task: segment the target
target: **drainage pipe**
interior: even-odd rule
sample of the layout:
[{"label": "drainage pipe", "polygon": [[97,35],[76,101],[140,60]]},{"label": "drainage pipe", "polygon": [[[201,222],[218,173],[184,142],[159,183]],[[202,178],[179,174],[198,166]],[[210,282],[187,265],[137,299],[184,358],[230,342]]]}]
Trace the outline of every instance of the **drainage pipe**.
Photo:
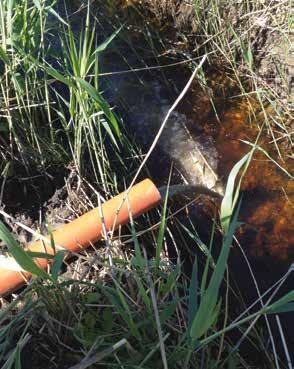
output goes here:
[{"label": "drainage pipe", "polygon": [[[69,223],[62,226],[53,232],[52,234],[57,250],[63,249],[67,251],[77,253],[86,248],[97,241],[102,238],[104,231],[111,231],[128,222],[131,214],[132,218],[136,218],[145,212],[154,207],[160,202],[161,198],[160,192],[150,179],[146,179],[141,182],[133,186],[128,192],[126,191],[105,202],[100,208],[95,208]],[[23,271],[19,271],[10,269],[0,268],[0,296],[6,295],[18,289],[26,284],[31,277],[30,273]],[[34,242],[28,246],[27,251],[43,253],[54,255],[55,251],[50,245],[50,237],[48,237],[48,242],[40,241]],[[34,260],[40,268],[47,269],[49,265],[50,261],[44,258],[35,258]]]},{"label": "drainage pipe", "polygon": [[[128,191],[122,193],[107,201],[98,208],[93,209],[85,214],[69,223],[62,226],[52,233],[55,245],[55,249],[76,253],[81,251],[102,238],[104,232],[112,231],[125,224],[129,221],[131,215],[134,219],[159,204],[161,200],[165,198],[166,194],[170,197],[180,193],[184,194],[187,193],[194,196],[202,194],[217,198],[221,198],[223,195],[202,185],[173,185],[168,188],[165,186],[158,189],[150,179],[146,179],[135,185]],[[31,277],[31,273],[21,270],[16,263],[12,260],[15,267],[11,267],[7,261],[7,268],[0,267],[0,296],[4,296],[18,289],[26,284]],[[56,251],[50,246],[50,237],[48,236],[42,240],[34,242],[28,246],[27,250],[32,252],[45,253],[54,256]],[[33,259],[39,267],[45,270],[49,267],[50,260],[41,257]]]}]

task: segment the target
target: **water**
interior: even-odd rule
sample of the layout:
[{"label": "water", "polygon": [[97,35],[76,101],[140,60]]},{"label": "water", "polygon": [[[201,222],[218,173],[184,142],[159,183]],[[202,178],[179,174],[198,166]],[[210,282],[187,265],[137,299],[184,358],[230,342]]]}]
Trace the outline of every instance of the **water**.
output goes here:
[{"label": "water", "polygon": [[[254,142],[259,132],[257,128],[258,118],[252,118],[248,102],[245,98],[231,99],[236,93],[228,78],[212,72],[211,79],[207,82],[215,94],[215,107],[211,105],[209,96],[203,91],[199,83],[195,81],[180,105],[171,115],[162,134],[150,163],[151,173],[160,182],[167,179],[172,161],[179,174],[175,180],[182,183],[205,185],[209,188],[217,189],[219,193],[223,193],[223,186],[233,165],[252,148],[242,141]],[[293,160],[290,159],[279,163],[290,172],[290,177],[263,154],[257,152],[242,183],[243,201],[240,217],[245,224],[239,233],[240,238],[249,256],[261,258],[271,265],[276,264],[282,265],[280,270],[285,270],[292,262],[294,255],[294,183],[291,175],[294,171]],[[122,116],[128,132],[143,148],[143,154],[148,150],[161,125],[168,110],[191,75],[183,67],[169,69],[154,71],[145,71],[117,74],[104,77],[105,93],[110,102]],[[132,41],[126,42],[125,35],[120,39],[115,40],[109,52],[104,54],[101,60],[101,72],[129,70],[133,68],[144,67],[146,63],[154,65],[158,62],[146,45],[136,44],[136,34],[133,38],[133,49],[129,47]],[[272,157],[277,159],[277,154],[269,136],[263,134],[258,142]],[[251,107],[257,110],[258,104],[252,100]],[[140,53],[133,52],[140,49]]]},{"label": "water", "polygon": [[[222,192],[222,186],[218,183],[225,183],[232,166],[249,151],[250,147],[239,140],[255,141],[257,133],[254,122],[248,123],[248,102],[244,99],[231,99],[236,94],[228,84],[225,76],[211,73],[209,84],[215,95],[213,108],[208,95],[204,93],[199,83],[194,82],[181,104],[171,115],[154,152],[147,164],[150,170],[150,175],[158,185],[166,183],[170,172],[170,166],[175,163],[173,183],[201,184]],[[155,50],[142,39],[142,35],[124,31],[114,41],[100,59],[100,81],[103,94],[121,117],[126,130],[133,141],[141,147],[142,156],[146,153],[155,138],[167,112],[190,77],[190,73],[184,68],[180,68],[124,73],[117,72],[137,68],[142,68],[167,62],[164,58],[158,60]],[[294,245],[293,182],[272,163],[259,153],[251,163],[250,169],[243,181],[243,198],[240,217],[244,224],[236,235],[248,258],[260,289],[263,292],[282,275],[286,272],[293,259]],[[238,247],[234,246],[231,251],[229,266],[242,296],[248,305],[257,298],[256,287],[249,273],[248,266]],[[201,235],[211,231],[209,216],[198,216],[206,207],[205,199],[201,201],[203,206],[190,208],[185,224],[195,226],[202,239],[209,242]],[[97,35],[101,42],[115,30],[110,21],[98,15]],[[286,333],[287,344],[294,347],[290,317],[282,315],[282,324],[289,328]],[[176,239],[181,246],[180,253],[184,254],[184,245],[189,242],[188,237],[184,241],[180,237]],[[273,155],[272,146],[268,144],[268,140],[265,135],[261,143]],[[290,278],[280,294],[288,292],[294,285]],[[79,33],[81,14],[74,25],[75,34]],[[195,241],[191,241],[191,252],[196,252]],[[116,72],[103,78],[103,72]],[[216,119],[215,109],[219,115]]]},{"label": "water", "polygon": [[[228,94],[216,99],[216,106],[212,107],[208,96],[204,94],[196,81],[181,104],[172,114],[160,139],[151,165],[152,173],[156,178],[169,177],[167,168],[172,160],[182,174],[177,178],[184,183],[202,184],[214,189],[219,182],[225,183],[229,173],[235,163],[241,159],[252,148],[240,140],[254,142],[259,132],[256,125],[257,120],[252,120],[248,103],[245,98],[232,100],[228,98],[236,93],[227,86],[228,81],[217,74],[212,80],[217,86],[219,77],[223,79],[219,87]],[[238,240],[246,254],[260,289],[264,291],[286,272],[291,264],[294,256],[294,196],[293,179],[260,152],[255,155],[242,186],[243,199],[241,208],[240,219],[244,223],[237,235]],[[123,118],[135,140],[147,150],[154,138],[163,120],[168,109],[189,77],[183,69],[175,69],[166,73],[165,78],[159,73],[143,73],[108,77],[110,102],[116,107],[124,106]],[[255,284],[250,276],[248,266],[239,248],[235,245],[231,250],[230,267],[246,302],[254,301],[257,297]],[[210,230],[208,221],[199,214],[206,205],[190,210],[189,217],[200,232]],[[105,71],[129,69],[125,65],[116,65],[114,56],[105,57]],[[268,136],[264,134],[258,143],[275,159],[276,154]],[[281,316],[283,326],[291,326],[293,318],[288,315]],[[293,280],[290,276],[281,293],[286,293],[292,288]],[[294,345],[292,332],[286,329],[286,338],[289,346]],[[281,164],[293,173],[293,164],[289,160]],[[137,66],[140,62],[131,56],[130,65]],[[111,95],[112,87],[115,91],[115,96]],[[218,114],[216,118],[215,108]]]},{"label": "water", "polygon": [[[139,43],[135,45],[133,35],[122,31],[111,44],[108,51],[104,52],[100,58],[101,87],[108,102],[115,108],[116,113],[120,114],[130,136],[134,136],[139,145],[146,151],[151,145],[168,111],[180,92],[175,85],[173,78],[168,78],[166,74],[160,71],[149,71],[147,67],[146,71],[130,73],[118,73],[123,70],[130,70],[134,66],[145,67],[147,63],[156,64],[155,50],[150,49],[150,45],[141,37]],[[159,140],[155,153],[161,159],[154,165],[158,167],[158,163],[168,169],[174,163],[178,181],[193,185],[202,185],[223,194],[223,186],[217,174],[218,160],[218,153],[212,138],[195,130],[193,136],[190,131],[189,126],[193,125],[184,112],[174,110],[171,114],[164,130]],[[101,42],[114,32],[115,28],[104,16],[100,17],[98,12],[97,19],[97,35],[101,37]],[[79,34],[81,25],[80,19],[72,18],[72,24],[75,34]],[[114,72],[114,74],[103,77],[103,72]],[[63,13],[61,8],[59,13]]]},{"label": "water", "polygon": [[[218,154],[212,138],[206,135],[199,134],[192,136],[189,127],[192,124],[184,113],[175,110],[171,113],[159,139],[157,146],[158,156],[163,155],[160,162],[167,167],[174,163],[181,182],[194,185],[202,185],[219,192],[223,194],[223,189],[220,183],[217,172],[218,162]],[[151,145],[157,134],[168,112],[176,97],[176,91],[173,90],[172,85],[168,86],[160,79],[160,75],[153,74],[153,79],[141,77],[139,84],[136,78],[127,76],[123,77],[112,77],[108,78],[109,90],[108,100],[112,106],[122,106],[121,97],[123,97],[123,103],[126,109],[122,113],[127,131],[134,135],[138,143],[147,150]],[[114,65],[112,57],[112,64],[106,61],[110,58],[105,58],[105,65],[112,70],[118,69],[120,65]]]},{"label": "water", "polygon": [[[250,121],[248,102],[245,98],[231,99],[237,94],[230,84],[230,80],[213,70],[207,83],[215,95],[214,99],[215,107],[211,105],[210,98],[197,81],[192,86],[180,105],[171,115],[155,149],[147,164],[153,177],[158,185],[166,183],[173,162],[174,183],[201,184],[222,193],[224,184],[233,165],[245,155],[251,148],[240,140],[254,142],[258,132],[256,125],[257,121]],[[142,35],[125,30],[120,33],[100,59],[101,87],[106,98],[122,118],[123,124],[130,137],[142,148],[142,156],[146,153],[153,141],[169,109],[190,77],[190,72],[180,67],[148,70],[147,65],[157,65],[168,62],[165,58],[159,60],[154,46],[151,48]],[[294,256],[294,198],[293,179],[288,176],[259,151],[251,163],[249,170],[243,181],[243,199],[240,217],[245,224],[238,235],[248,255],[260,260],[269,266],[278,265],[278,271],[272,274],[274,279],[291,264]],[[102,42],[116,29],[107,18],[100,17],[97,12],[97,34]],[[277,157],[268,135],[262,135],[260,143],[272,157]],[[75,34],[79,34],[81,14],[77,19],[73,18]],[[293,162],[289,160],[281,164],[293,173]],[[133,68],[145,68],[145,70],[123,73],[119,73]],[[115,72],[103,77],[104,72]]]}]

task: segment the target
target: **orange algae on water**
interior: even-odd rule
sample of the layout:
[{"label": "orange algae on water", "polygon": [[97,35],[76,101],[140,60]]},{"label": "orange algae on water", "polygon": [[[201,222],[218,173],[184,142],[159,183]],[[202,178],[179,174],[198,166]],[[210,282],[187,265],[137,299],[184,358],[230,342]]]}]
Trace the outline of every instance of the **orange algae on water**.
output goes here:
[{"label": "orange algae on water", "polygon": [[[234,87],[231,80],[227,81],[225,77],[213,75],[213,80],[207,82],[214,92],[213,99],[208,98],[198,84],[192,88],[189,98],[189,103],[192,107],[190,115],[196,126],[200,127],[208,135],[213,136],[219,157],[218,174],[225,182],[233,166],[246,154],[253,148],[248,143],[254,144],[258,136],[258,146],[265,150],[276,163],[271,160],[263,152],[256,150],[242,183],[243,196],[240,217],[243,224],[237,237],[249,254],[260,257],[271,256],[289,262],[293,261],[294,251],[294,183],[293,179],[294,165],[291,153],[285,151],[279,143],[283,156],[283,161],[279,156],[271,137],[264,128],[261,132],[259,127],[267,128],[263,124],[262,113],[258,113],[260,105],[252,98],[227,99],[228,91],[235,96],[239,93],[232,93]],[[212,107],[212,99],[216,106]]]},{"label": "orange algae on water", "polygon": [[[267,152],[278,163],[275,163],[262,152],[257,149],[242,183],[242,188],[244,195],[240,217],[245,223],[239,234],[251,241],[248,247],[250,253],[256,256],[270,255],[283,260],[292,260],[294,255],[294,183],[291,177],[293,170],[293,161],[285,155],[286,159],[283,161],[278,158],[274,145],[269,143],[270,139],[265,133],[261,132],[260,137],[257,144]],[[244,104],[239,104],[220,115],[221,124],[216,135],[216,143],[220,158],[220,170],[224,177],[228,174],[233,165],[245,155],[252,147],[243,141],[254,143],[260,132],[255,122],[249,122],[249,112],[244,108]]]}]

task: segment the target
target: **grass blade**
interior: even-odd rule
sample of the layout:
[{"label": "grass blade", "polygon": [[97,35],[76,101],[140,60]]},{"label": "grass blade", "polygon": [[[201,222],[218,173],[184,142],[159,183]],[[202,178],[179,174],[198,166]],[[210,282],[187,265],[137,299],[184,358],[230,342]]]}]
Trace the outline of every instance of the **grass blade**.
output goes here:
[{"label": "grass blade", "polygon": [[4,224],[0,220],[0,238],[5,242],[8,247],[11,254],[19,265],[25,270],[39,277],[46,278],[46,279],[49,277],[47,273],[36,265],[32,258],[28,254],[28,253],[21,248],[12,236],[11,234]]}]

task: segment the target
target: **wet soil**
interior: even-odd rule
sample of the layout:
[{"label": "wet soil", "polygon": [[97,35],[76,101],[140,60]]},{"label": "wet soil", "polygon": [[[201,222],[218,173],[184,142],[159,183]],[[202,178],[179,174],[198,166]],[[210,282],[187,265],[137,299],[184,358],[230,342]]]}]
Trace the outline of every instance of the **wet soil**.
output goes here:
[{"label": "wet soil", "polygon": [[[2,207],[5,212],[13,217],[13,219],[5,218],[3,219],[13,233],[16,239],[24,246],[36,238],[32,233],[21,226],[23,225],[29,228],[33,231],[44,235],[48,234],[48,229],[53,230],[83,214],[89,209],[89,204],[86,203],[89,201],[90,192],[85,183],[81,181],[76,171],[72,168],[62,180],[47,182],[42,178],[44,182],[40,182],[33,181],[27,184],[29,190],[24,192],[20,191],[22,188],[15,178],[12,183],[8,181],[5,188]],[[15,222],[21,223],[21,225],[16,224]]]}]

